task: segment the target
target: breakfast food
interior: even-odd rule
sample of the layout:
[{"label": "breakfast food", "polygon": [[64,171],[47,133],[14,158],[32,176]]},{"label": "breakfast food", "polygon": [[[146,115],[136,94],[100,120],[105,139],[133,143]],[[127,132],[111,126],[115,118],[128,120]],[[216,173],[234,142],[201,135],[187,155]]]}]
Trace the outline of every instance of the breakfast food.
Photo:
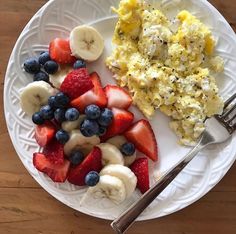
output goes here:
[{"label": "breakfast food", "polygon": [[91,195],[92,196],[96,199],[100,199],[105,197],[110,199],[110,200],[116,204],[119,204],[123,202],[126,198],[126,191],[124,183],[118,178],[114,176],[106,175],[101,175],[98,183],[96,186],[88,188],[87,194]]},{"label": "breakfast food", "polygon": [[56,164],[50,161],[44,154],[40,153],[34,153],[33,158],[33,164],[37,170],[38,170],[48,175],[54,182],[58,182],[60,183],[65,182],[68,176],[69,166],[70,168],[70,163],[68,160],[64,160],[62,164]]},{"label": "breakfast food", "polygon": [[117,135],[122,134],[130,127],[134,119],[134,115],[133,113],[126,110],[121,109],[113,107],[111,110],[113,114],[113,119],[109,128],[103,136],[101,137],[102,141],[104,141],[112,137]]},{"label": "breakfast food", "polygon": [[72,152],[76,150],[80,150],[82,152],[86,152],[90,150],[96,145],[100,143],[100,140],[98,136],[85,137],[81,132],[79,129],[81,127],[79,126],[75,129],[70,132],[70,136],[69,140],[65,143],[64,147],[64,151],[67,156],[69,156]]},{"label": "breakfast food", "polygon": [[32,115],[34,113],[39,111],[41,107],[41,106],[45,105],[48,101],[48,98],[54,94],[55,94],[56,90],[47,83],[48,82],[42,81],[36,81],[32,83],[29,83],[23,90],[20,95],[20,103],[23,111],[27,113],[28,115]]},{"label": "breakfast food", "polygon": [[100,173],[101,177],[103,175],[108,175],[113,176],[118,178],[124,183],[126,192],[126,197],[130,197],[134,191],[136,187],[137,183],[137,179],[134,173],[129,168],[122,165],[112,164],[114,165],[109,165],[103,168]]},{"label": "breakfast food", "polygon": [[101,151],[98,147],[94,147],[93,149],[85,158],[81,163],[76,166],[71,168],[68,175],[68,181],[73,184],[80,186],[84,186],[85,184],[85,178],[88,173],[92,171],[94,171],[99,172],[102,168],[101,156],[102,157]]},{"label": "breakfast food", "polygon": [[67,75],[62,83],[60,87],[60,91],[61,91],[67,95],[70,99],[74,99],[80,96],[88,91],[94,87],[93,83],[92,82],[90,78],[89,80],[89,75],[87,69],[85,68],[81,68],[73,71],[68,74]]},{"label": "breakfast food", "polygon": [[[157,158],[157,143],[150,125],[147,120],[139,120],[134,123],[134,114],[128,110],[132,103],[132,99],[127,91],[115,85],[102,86],[98,73],[94,72],[90,73],[87,68],[85,59],[91,61],[95,60],[101,55],[103,48],[101,37],[96,30],[88,26],[80,26],[71,31],[70,39],[57,38],[51,41],[48,51],[41,53],[38,58],[27,59],[24,65],[25,71],[34,75],[34,81],[26,86],[21,93],[21,106],[23,111],[30,115],[35,126],[35,140],[41,148],[40,152],[34,152],[33,157],[33,164],[37,170],[47,175],[53,181],[59,183],[68,182],[75,185],[89,187],[86,194],[98,198],[106,197],[118,205],[132,195],[136,188],[138,182],[140,191],[144,192],[149,185],[149,179],[148,168],[143,169],[143,166],[136,166],[140,161],[135,159],[138,153],[144,154],[155,162]],[[90,48],[84,49],[82,40],[94,40]],[[148,141],[149,147],[145,146],[146,142],[144,138]],[[144,181],[143,176],[148,177]]]},{"label": "breakfast food", "polygon": [[37,142],[39,146],[43,147],[47,145],[54,137],[56,132],[55,126],[50,122],[46,122],[45,124],[41,123],[35,127],[35,136],[36,142]]},{"label": "breakfast food", "polygon": [[137,178],[137,186],[142,193],[144,193],[149,190],[150,187],[149,182],[149,177],[148,162],[147,158],[139,158],[132,164],[130,168],[136,176]]},{"label": "breakfast food", "polygon": [[150,124],[147,120],[142,119],[133,124],[124,134],[124,135],[129,141],[133,143],[138,150],[143,153],[153,161],[157,161],[158,160],[157,155],[157,151],[158,151],[154,132],[153,131]]},{"label": "breakfast food", "polygon": [[136,151],[135,147],[129,152],[124,154],[122,148],[127,142],[126,138],[122,135],[118,135],[116,136],[111,138],[106,141],[108,143],[112,144],[118,148],[121,152],[123,155],[124,161],[124,165],[128,167],[129,166],[135,161],[137,152]]},{"label": "breakfast food", "polygon": [[187,11],[183,11],[179,12],[174,21],[168,19],[161,11],[156,9],[142,0],[121,0],[118,9],[112,9],[118,14],[119,18],[115,28],[113,39],[114,48],[111,56],[107,58],[106,63],[109,69],[112,71],[117,82],[122,87],[127,87],[134,102],[147,118],[151,118],[154,114],[155,110],[159,109],[168,116],[172,118],[170,125],[180,139],[180,143],[186,145],[194,145],[196,141],[205,128],[204,121],[206,118],[218,113],[222,113],[223,103],[222,98],[219,96],[214,74],[222,71],[224,66],[223,60],[219,56],[214,57],[215,41],[209,29],[195,17]]},{"label": "breakfast food", "polygon": [[103,51],[104,47],[104,41],[100,33],[94,28],[90,26],[84,25],[75,28],[71,31],[70,36],[70,47],[73,55],[81,58],[88,61],[94,61],[98,59],[101,55]]},{"label": "breakfast food", "polygon": [[76,58],[72,56],[71,48],[69,43],[70,43],[68,39],[57,38],[52,41],[51,42],[49,46],[49,55],[51,60],[48,62],[54,61],[60,64],[70,64],[76,61]]},{"label": "breakfast food", "polygon": [[78,119],[73,121],[63,121],[61,125],[62,129],[68,132],[70,132],[74,130],[79,128],[79,127],[86,117],[85,115],[80,115]]},{"label": "breakfast food", "polygon": [[72,71],[74,69],[71,66],[67,65],[61,65],[59,69],[55,74],[49,75],[49,80],[55,88],[59,89],[61,85],[68,73]]},{"label": "breakfast food", "polygon": [[113,85],[107,85],[104,89],[105,92],[107,97],[107,104],[108,108],[115,107],[123,109],[128,109],[132,103],[132,100],[129,94],[123,89],[118,87],[119,86]]},{"label": "breakfast food", "polygon": [[98,145],[102,153],[102,162],[103,166],[111,164],[115,164],[124,165],[124,159],[122,154],[119,149],[115,146],[109,143],[102,143]]},{"label": "breakfast food", "polygon": [[106,107],[107,103],[107,99],[106,95],[103,90],[100,79],[97,73],[96,72],[92,72],[94,73],[90,74],[90,78],[94,86],[94,88],[83,95],[71,101],[70,105],[76,108],[82,112],[85,110],[85,107],[91,104],[95,104],[101,108],[102,108]]}]

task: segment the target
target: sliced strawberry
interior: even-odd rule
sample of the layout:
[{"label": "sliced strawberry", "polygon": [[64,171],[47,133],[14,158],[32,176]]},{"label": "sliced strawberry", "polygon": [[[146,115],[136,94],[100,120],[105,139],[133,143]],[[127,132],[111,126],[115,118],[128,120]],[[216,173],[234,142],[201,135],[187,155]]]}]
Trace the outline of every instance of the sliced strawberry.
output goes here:
[{"label": "sliced strawberry", "polygon": [[102,168],[102,164],[101,157],[102,157],[100,148],[96,147],[94,147],[94,148],[90,153],[84,160],[83,162],[74,168],[71,168],[70,173],[69,171],[68,181],[73,184],[81,186],[85,185],[85,178],[87,174],[91,171],[95,171],[100,172],[100,171]]},{"label": "sliced strawberry", "polygon": [[54,164],[63,164],[65,156],[64,155],[64,149],[63,145],[59,143],[56,139],[53,139],[50,143],[45,146],[43,150],[43,154]]},{"label": "sliced strawberry", "polygon": [[70,103],[71,105],[72,106],[76,108],[82,112],[84,112],[85,107],[91,104],[95,104],[101,108],[102,108],[106,107],[107,103],[107,98],[104,91],[103,90],[100,79],[99,75],[95,72],[93,72],[90,76],[91,79],[94,86],[95,87],[91,90],[90,90],[81,96],[75,99]]},{"label": "sliced strawberry", "polygon": [[107,97],[108,101],[107,107],[110,108],[114,107],[122,109],[128,109],[132,103],[132,99],[131,97],[126,90],[115,85],[107,85],[104,89],[105,92]]},{"label": "sliced strawberry", "polygon": [[63,164],[59,165],[56,165],[51,162],[44,154],[40,153],[34,153],[33,156],[33,164],[37,170],[38,169],[41,173],[42,172],[46,174],[55,182],[65,182],[65,181],[67,178],[68,173],[70,165],[70,162],[67,160],[64,161]]},{"label": "sliced strawberry", "polygon": [[52,123],[48,122],[45,123],[41,125],[37,125],[35,128],[35,138],[39,146],[43,147],[47,145],[53,138],[55,134],[56,128],[55,130],[55,126]]},{"label": "sliced strawberry", "polygon": [[70,47],[69,40],[67,39],[56,38],[50,43],[49,48],[49,52],[51,59],[57,62],[57,63],[64,64],[70,64],[76,61],[76,58],[71,55],[72,53]]},{"label": "sliced strawberry", "polygon": [[149,181],[149,176],[148,163],[148,159],[146,158],[138,158],[130,167],[131,170],[133,171],[137,178],[137,186],[142,193],[144,193],[150,188]]},{"label": "sliced strawberry", "polygon": [[139,151],[143,153],[147,156],[153,161],[157,161],[158,157],[157,148],[157,143],[154,132],[153,131],[150,124],[147,120],[142,119],[134,124],[134,125],[130,127],[126,133],[124,134],[128,141],[132,142]]},{"label": "sliced strawberry", "polygon": [[86,68],[82,68],[74,70],[67,75],[60,87],[60,91],[61,91],[69,96],[72,100],[82,95],[94,87],[94,86],[91,79],[90,78],[88,72]]},{"label": "sliced strawberry", "polygon": [[113,119],[111,124],[108,128],[104,136],[101,137],[101,140],[104,141],[116,135],[122,134],[124,132],[130,127],[133,121],[134,117],[133,113],[132,113],[128,111],[116,108],[111,108],[111,109],[113,113]]}]

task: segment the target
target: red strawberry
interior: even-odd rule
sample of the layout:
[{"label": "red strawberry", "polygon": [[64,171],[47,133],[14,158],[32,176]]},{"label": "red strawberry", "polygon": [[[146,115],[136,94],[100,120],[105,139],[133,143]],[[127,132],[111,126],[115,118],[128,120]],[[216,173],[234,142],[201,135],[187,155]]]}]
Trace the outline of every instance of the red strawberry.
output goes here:
[{"label": "red strawberry", "polygon": [[35,167],[37,169],[42,172],[46,174],[55,182],[65,182],[65,181],[67,178],[68,173],[70,165],[70,162],[67,160],[64,161],[63,164],[59,165],[56,165],[51,162],[44,154],[40,153],[34,153],[33,156],[33,164]]},{"label": "red strawberry", "polygon": [[140,158],[136,160],[135,161],[130,167],[131,170],[133,171],[137,178],[137,186],[142,193],[144,193],[150,188],[149,181],[148,161],[148,159],[146,158]]},{"label": "red strawberry", "polygon": [[109,108],[114,107],[122,109],[128,109],[132,103],[132,99],[130,95],[129,95],[127,91],[115,85],[107,85],[104,89],[105,92],[108,99],[108,102],[107,107]]},{"label": "red strawberry", "polygon": [[133,113],[132,113],[128,111],[116,108],[111,108],[111,109],[113,113],[113,119],[111,124],[108,128],[104,136],[101,137],[102,141],[104,141],[116,135],[122,134],[124,132],[130,127],[133,121],[134,117]]},{"label": "red strawberry", "polygon": [[72,106],[76,108],[82,112],[84,112],[85,107],[91,104],[95,104],[102,108],[106,107],[107,103],[107,99],[102,87],[99,75],[95,72],[93,72],[90,76],[91,79],[94,86],[95,87],[91,90],[90,90],[81,96],[75,99],[70,103],[71,105]]},{"label": "red strawberry", "polygon": [[44,155],[54,164],[63,164],[64,160],[64,149],[63,145],[59,143],[56,139],[53,139],[48,145],[44,147],[43,152]]},{"label": "red strawberry", "polygon": [[45,123],[41,125],[37,125],[35,128],[35,138],[38,144],[43,147],[45,146],[51,141],[55,134],[55,127],[52,123],[48,122]]},{"label": "red strawberry", "polygon": [[70,64],[76,61],[76,58],[71,55],[72,53],[70,47],[69,40],[67,39],[56,38],[50,43],[49,48],[49,52],[51,59],[57,62],[57,63],[64,64]]},{"label": "red strawberry", "polygon": [[147,120],[141,120],[137,122],[124,134],[127,139],[128,140],[133,143],[138,150],[143,153],[147,156],[153,161],[157,161],[158,157],[157,152],[157,143],[154,132],[153,131],[150,124]]},{"label": "red strawberry", "polygon": [[82,69],[77,69],[69,73],[64,80],[60,87],[60,91],[61,91],[66,94],[72,99],[74,99],[82,95],[94,87],[94,86],[89,76],[88,72],[86,68],[80,68]]},{"label": "red strawberry", "polygon": [[91,171],[95,171],[100,172],[100,171],[102,168],[101,154],[101,150],[97,147],[94,147],[94,148],[90,153],[84,160],[83,162],[74,168],[71,168],[71,169],[68,176],[68,181],[73,184],[81,186],[85,185],[85,178],[87,174]]}]

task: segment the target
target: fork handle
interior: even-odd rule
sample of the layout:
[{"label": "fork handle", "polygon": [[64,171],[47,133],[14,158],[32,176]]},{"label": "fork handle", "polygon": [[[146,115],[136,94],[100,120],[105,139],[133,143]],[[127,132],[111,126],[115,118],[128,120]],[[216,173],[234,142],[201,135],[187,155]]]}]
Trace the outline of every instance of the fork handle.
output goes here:
[{"label": "fork handle", "polygon": [[115,233],[121,234],[125,232],[134,222],[136,219],[155,198],[166,188],[185,167],[197,154],[204,146],[203,147],[200,143],[194,148],[185,156],[183,160],[175,165],[169,170],[160,178],[158,180],[146,193],[142,195],[142,197],[123,213],[111,223],[112,228],[117,232]]}]

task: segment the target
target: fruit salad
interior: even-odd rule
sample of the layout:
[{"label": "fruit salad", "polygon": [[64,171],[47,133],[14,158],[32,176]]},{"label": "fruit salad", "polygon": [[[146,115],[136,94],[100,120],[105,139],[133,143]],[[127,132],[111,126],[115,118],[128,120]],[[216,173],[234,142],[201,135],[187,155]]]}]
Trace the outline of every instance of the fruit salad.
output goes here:
[{"label": "fruit salad", "polygon": [[99,74],[95,71],[88,71],[86,62],[92,62],[98,59],[103,51],[104,45],[103,38],[97,30],[89,26],[84,25],[75,28],[71,31],[69,39],[57,38],[50,42],[48,51],[44,51],[36,58],[29,58],[24,62],[24,71],[33,75],[33,82],[29,83],[22,91],[20,95],[20,102],[22,110],[31,117],[35,127],[35,139],[42,150],[33,154],[33,165],[40,172],[45,173],[53,182],[62,183],[66,181],[77,186],[89,186],[86,194],[99,198],[107,197],[116,204],[119,204],[132,195],[137,187],[144,194],[149,188],[148,158],[154,162],[158,160],[157,144],[155,136],[150,124],[147,120],[143,119],[134,122],[134,114],[128,109],[132,104],[132,98],[126,90],[115,85],[107,85],[103,88]]}]

